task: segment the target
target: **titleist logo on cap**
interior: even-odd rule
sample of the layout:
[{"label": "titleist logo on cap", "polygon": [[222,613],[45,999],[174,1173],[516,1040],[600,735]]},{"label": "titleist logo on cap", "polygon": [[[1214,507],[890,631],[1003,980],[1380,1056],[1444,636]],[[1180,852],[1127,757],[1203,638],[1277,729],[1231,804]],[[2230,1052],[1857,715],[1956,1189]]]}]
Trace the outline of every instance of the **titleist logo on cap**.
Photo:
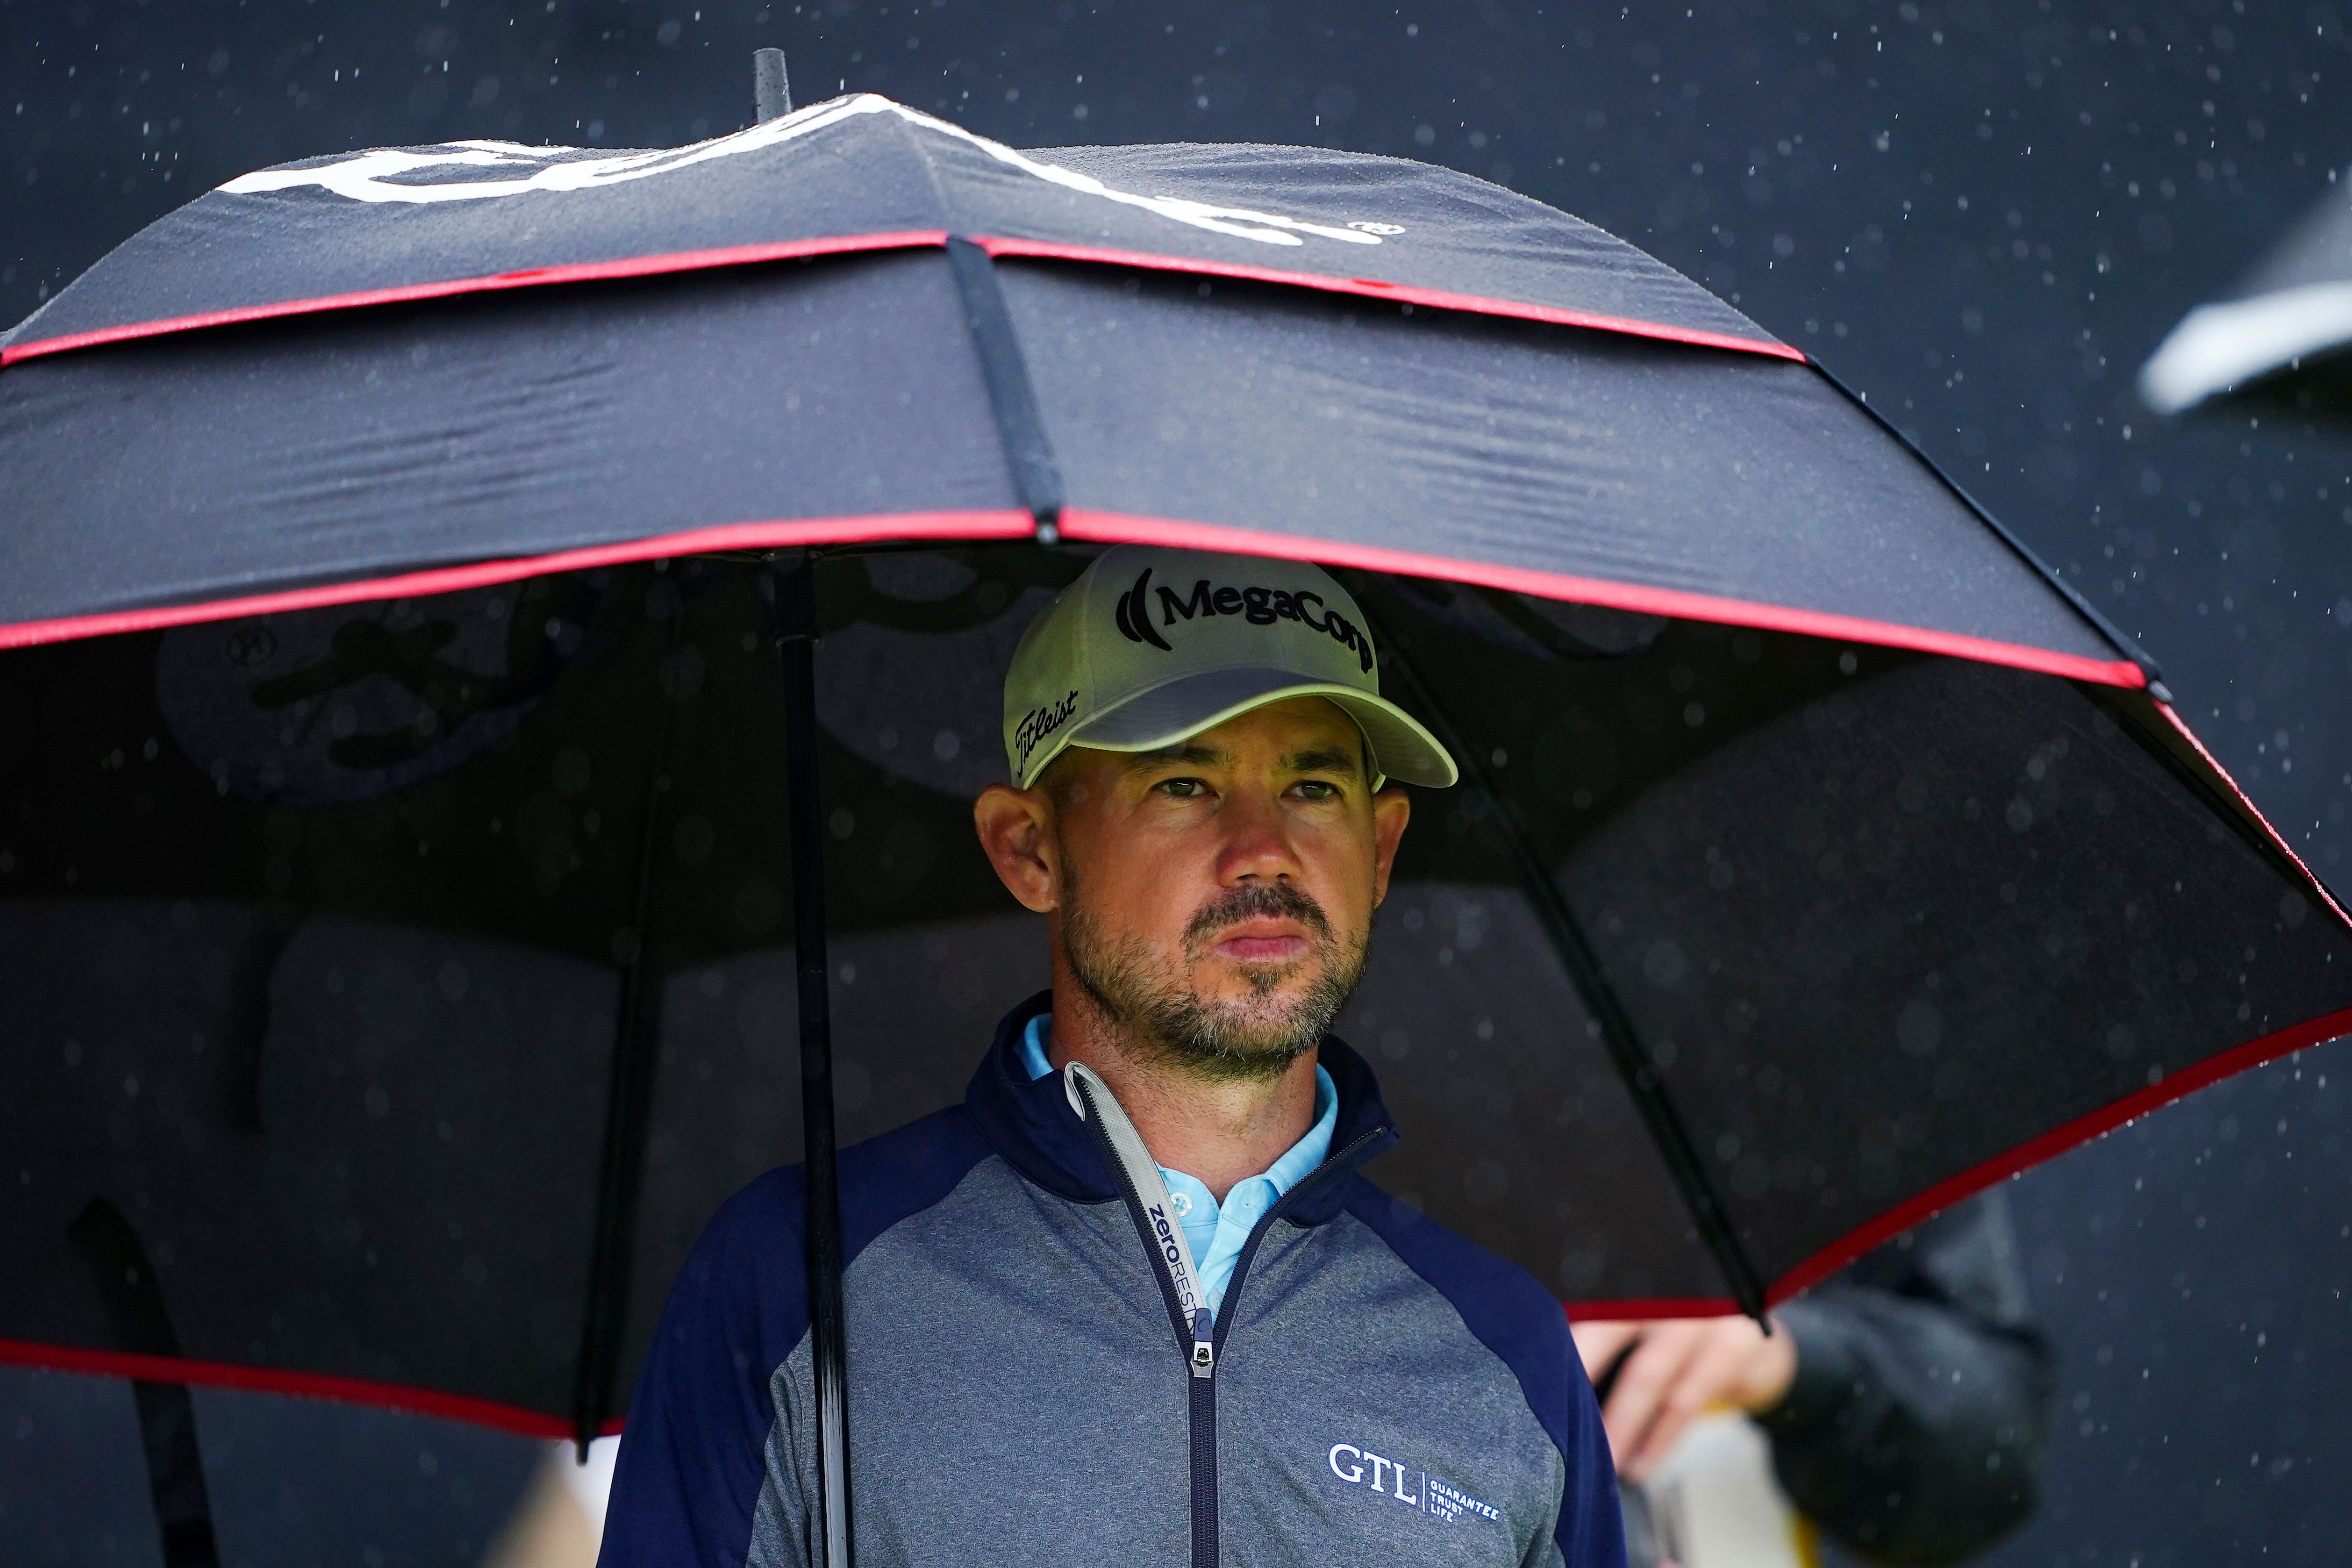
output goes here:
[{"label": "titleist logo on cap", "polygon": [[1067,722],[1076,711],[1080,693],[1073,688],[1060,701],[1030,710],[1022,720],[1016,729],[1015,737],[1018,749],[1018,765],[1024,767],[1031,753],[1038,744]]},{"label": "titleist logo on cap", "polygon": [[[1259,585],[1232,586],[1200,578],[1185,595],[1165,585],[1158,587],[1154,605],[1150,569],[1147,567],[1115,602],[1115,620],[1121,634],[1130,642],[1148,644],[1164,651],[1173,651],[1161,630],[1200,617],[1243,616],[1248,623],[1264,626],[1288,619],[1324,634],[1357,654],[1361,671],[1372,670],[1375,658],[1369,635],[1337,610],[1328,610],[1322,596],[1313,592],[1279,589]],[[1151,616],[1155,606],[1161,616],[1155,626]]]}]

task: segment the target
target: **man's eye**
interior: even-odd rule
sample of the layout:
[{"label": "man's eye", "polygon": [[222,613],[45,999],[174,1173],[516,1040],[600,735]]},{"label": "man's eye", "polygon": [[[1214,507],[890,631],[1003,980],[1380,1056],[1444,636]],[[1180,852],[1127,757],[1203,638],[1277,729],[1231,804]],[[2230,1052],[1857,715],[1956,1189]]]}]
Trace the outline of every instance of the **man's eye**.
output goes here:
[{"label": "man's eye", "polygon": [[1205,782],[1197,778],[1183,777],[1165,780],[1154,787],[1177,798],[1194,798],[1205,794],[1207,788]]},{"label": "man's eye", "polygon": [[1337,785],[1324,781],[1304,781],[1294,786],[1295,791],[1307,799],[1314,801],[1327,801],[1338,798],[1340,793]]}]

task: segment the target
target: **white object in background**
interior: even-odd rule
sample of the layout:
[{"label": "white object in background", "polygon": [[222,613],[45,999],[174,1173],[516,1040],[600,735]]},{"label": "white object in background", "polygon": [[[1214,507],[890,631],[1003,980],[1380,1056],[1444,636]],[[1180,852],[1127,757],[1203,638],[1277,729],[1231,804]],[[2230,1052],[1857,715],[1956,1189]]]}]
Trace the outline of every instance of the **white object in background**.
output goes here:
[{"label": "white object in background", "polygon": [[485,1568],[592,1568],[598,1557],[619,1436],[601,1437],[591,1443],[585,1465],[579,1462],[573,1444],[551,1442],[521,1500],[484,1558]]},{"label": "white object in background", "polygon": [[1813,1530],[1783,1494],[1773,1473],[1769,1440],[1747,1416],[1733,1411],[1717,1409],[1692,1420],[1665,1460],[1644,1485],[1662,1552],[1684,1568],[1821,1568]]},{"label": "white object in background", "polygon": [[561,1442],[553,1458],[565,1486],[589,1522],[591,1536],[601,1542],[620,1436],[613,1434],[592,1440],[584,1464],[579,1462],[573,1444]]},{"label": "white object in background", "polygon": [[2160,413],[2174,414],[2233,385],[2352,343],[2352,282],[2322,282],[2289,288],[2250,299],[2197,307],[2173,330],[2141,372],[2139,383],[2143,398]]}]

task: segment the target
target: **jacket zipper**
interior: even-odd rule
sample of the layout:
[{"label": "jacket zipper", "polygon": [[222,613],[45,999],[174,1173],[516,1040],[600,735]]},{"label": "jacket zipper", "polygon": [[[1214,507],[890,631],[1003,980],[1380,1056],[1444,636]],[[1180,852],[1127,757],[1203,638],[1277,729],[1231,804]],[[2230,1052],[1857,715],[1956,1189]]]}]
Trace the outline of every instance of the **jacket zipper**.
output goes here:
[{"label": "jacket zipper", "polygon": [[1189,1447],[1192,1558],[1193,1568],[1218,1568],[1214,1379],[1215,1344],[1207,1307],[1197,1308],[1189,1325],[1147,1215],[1143,1196],[1118,1157],[1098,1110],[1086,1117],[1094,1131],[1107,1166],[1116,1173],[1129,1214],[1152,1267],[1177,1343],[1189,1367]]},{"label": "jacket zipper", "polygon": [[1119,1159],[1099,1113],[1087,1116],[1109,1169],[1116,1171],[1133,1223],[1150,1258],[1178,1344],[1190,1369],[1190,1485],[1192,1558],[1193,1568],[1218,1568],[1220,1557],[1216,1430],[1215,1367],[1243,1282],[1263,1237],[1301,1194],[1328,1174],[1342,1168],[1387,1130],[1379,1128],[1362,1134],[1283,1194],[1255,1226],[1239,1255],[1224,1297],[1224,1311],[1214,1320],[1205,1304],[1197,1309],[1191,1324],[1185,1324],[1180,1300],[1165,1267],[1139,1192]]}]

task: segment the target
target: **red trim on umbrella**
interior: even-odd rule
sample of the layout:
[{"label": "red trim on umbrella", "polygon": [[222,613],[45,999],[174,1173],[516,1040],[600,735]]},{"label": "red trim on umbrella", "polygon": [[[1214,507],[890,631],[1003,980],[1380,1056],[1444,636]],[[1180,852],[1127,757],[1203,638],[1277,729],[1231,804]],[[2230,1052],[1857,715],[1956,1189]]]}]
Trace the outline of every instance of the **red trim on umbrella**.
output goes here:
[{"label": "red trim on umbrella", "polygon": [[1667,1298],[1563,1301],[1564,1311],[1571,1323],[1593,1321],[1631,1321],[1680,1318],[1700,1318],[1731,1315],[1738,1311],[1737,1302],[1730,1298]]},{"label": "red trim on umbrella", "polygon": [[2231,776],[2211,754],[2169,703],[2158,703],[2158,709],[2218,777],[2227,785],[2243,807],[2262,826],[2275,847],[2292,862],[2339,921],[2352,927],[2352,920],[2325,885],[2311,870]]},{"label": "red trim on umbrella", "polygon": [[1355,278],[1058,242],[982,237],[975,241],[992,256],[1038,257],[1261,281],[1507,318],[1536,321],[1684,343],[1751,353],[1808,363],[1803,352],[1775,341],[1689,329],[1570,309]]},{"label": "red trim on umbrella", "polygon": [[[945,230],[919,230],[831,237],[684,251],[546,267],[272,302],[117,325],[0,347],[0,366],[58,353],[193,330],[323,312],[523,288],[652,276],[820,256],[945,245]],[[1704,331],[1569,309],[1301,271],[1250,267],[1167,255],[981,236],[975,241],[992,255],[1033,256],[1251,279],[1514,319],[1541,321],[1636,336],[1763,354],[1805,363],[1803,353],[1779,342]]]},{"label": "red trim on umbrella", "polygon": [[1297,537],[1234,527],[1072,509],[1062,512],[1059,526],[1064,538],[1108,542],[1137,542],[1266,556],[1459,582],[1633,611],[1912,649],[2127,689],[2144,688],[2147,676],[2129,660],[2110,661],[1959,634],[1695,593],[1433,556],[1374,546]]},{"label": "red trim on umbrella", "polygon": [[[574,1436],[572,1423],[543,1413],[502,1403],[406,1385],[297,1371],[125,1352],[89,1350],[0,1339],[0,1363],[47,1371],[302,1397],[397,1411],[503,1430],[531,1437],[568,1439]],[[623,1423],[615,1417],[600,1428],[606,1436],[620,1431]]]},{"label": "red trim on umbrella", "polygon": [[[1173,544],[1456,581],[1633,610],[1897,647],[2126,688],[2145,687],[2145,674],[2130,661],[2104,662],[2018,645],[1835,615],[1216,525],[1076,510],[1061,514],[1063,536],[1080,541]],[[1032,517],[1018,510],[972,510],[727,524],[607,545],[191,605],[0,626],[1,648],[341,604],[445,593],[558,572],[716,551],[906,540],[1020,540],[1034,535]],[[2345,1009],[2233,1047],[1945,1181],[1858,1228],[1777,1278],[1766,1294],[1769,1305],[1792,1298],[1903,1231],[1998,1183],[2230,1075],[2352,1031],[2352,1009]],[[0,1340],[0,1363],[65,1372],[288,1394],[379,1406],[545,1437],[570,1437],[569,1423],[520,1407],[409,1386],[311,1373]],[[1737,1310],[1730,1298],[1654,1298],[1563,1303],[1570,1321],[1720,1316]],[[2341,921],[2346,913],[2168,704],[2156,705],[2263,826]]]},{"label": "red trim on umbrella", "polygon": [[[1766,1292],[1769,1306],[1787,1301],[1895,1237],[1982,1190],[2237,1072],[2352,1031],[2352,1009],[2341,1010],[2231,1048],[1972,1168],[1887,1211],[1780,1276]],[[320,1398],[468,1422],[531,1436],[568,1438],[571,1425],[550,1415],[504,1404],[404,1385],[308,1373],[0,1340],[0,1363],[55,1371]],[[1668,1298],[1564,1302],[1570,1321],[1725,1316],[1738,1310],[1729,1298]],[[606,1421],[602,1431],[618,1432],[624,1424],[617,1418]]]},{"label": "red trim on umbrella", "polygon": [[508,582],[552,573],[720,551],[924,539],[945,541],[1028,539],[1035,527],[1029,512],[1015,510],[973,510],[732,523],[531,557],[512,558],[240,597],[0,626],[0,649],[373,600],[419,597]]},{"label": "red trim on umbrella", "polygon": [[944,231],[906,231],[729,247],[522,269],[479,277],[440,280],[243,307],[119,325],[0,347],[0,366],[42,355],[185,331],[329,311],[530,287],[632,278],[826,255],[944,245]]},{"label": "red trim on umbrella", "polygon": [[[1625,609],[1925,651],[2124,688],[2142,687],[2146,677],[2137,666],[1902,625],[1702,595],[1218,525],[1073,509],[1060,515],[1062,537],[1100,542],[1141,542],[1254,554],[1455,581]],[[730,523],[599,546],[230,598],[0,626],[0,649],[355,602],[446,593],[557,572],[716,551],[915,540],[998,541],[1033,538],[1034,526],[1028,512],[1008,510],[893,514]]]},{"label": "red trim on umbrella", "polygon": [[1995,1184],[2233,1074],[2352,1032],[2352,1007],[2283,1029],[2196,1062],[2150,1086],[2067,1123],[1940,1183],[1889,1210],[1780,1276],[1767,1290],[1767,1303],[1774,1306],[1802,1292],[1871,1250],[1933,1215]]}]

